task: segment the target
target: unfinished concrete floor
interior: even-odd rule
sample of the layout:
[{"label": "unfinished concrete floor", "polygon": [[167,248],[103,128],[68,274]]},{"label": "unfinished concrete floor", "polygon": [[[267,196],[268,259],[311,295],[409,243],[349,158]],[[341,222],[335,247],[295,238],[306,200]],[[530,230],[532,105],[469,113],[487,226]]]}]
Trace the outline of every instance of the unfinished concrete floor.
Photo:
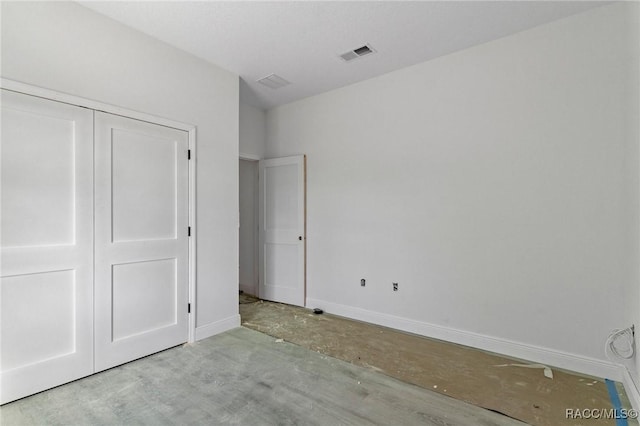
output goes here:
[{"label": "unfinished concrete floor", "polygon": [[25,425],[335,425],[518,425],[523,424],[499,414],[444,396],[372,371],[268,336],[245,328],[239,328],[190,345],[174,348],[0,407],[0,422],[2,426]]},{"label": "unfinished concrete floor", "polygon": [[[604,380],[553,369],[553,380],[544,376],[543,370],[502,365],[523,362],[463,346],[417,336],[386,328],[327,314],[315,315],[307,309],[264,301],[242,294],[240,309],[243,325],[270,335],[390,376],[506,415],[534,425],[614,425],[616,420],[578,420],[566,418],[566,409],[613,408]],[[617,385],[624,408],[631,408],[621,385]],[[638,422],[629,420],[630,425]]]}]

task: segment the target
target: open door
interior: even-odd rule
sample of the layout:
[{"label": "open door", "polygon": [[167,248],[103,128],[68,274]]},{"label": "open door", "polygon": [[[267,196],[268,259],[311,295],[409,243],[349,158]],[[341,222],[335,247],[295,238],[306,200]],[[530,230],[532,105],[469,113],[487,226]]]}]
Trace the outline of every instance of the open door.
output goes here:
[{"label": "open door", "polygon": [[306,156],[297,156],[264,160],[259,161],[260,223],[259,227],[260,241],[260,267],[259,298],[300,306],[305,306],[306,256],[306,193],[305,174]]}]

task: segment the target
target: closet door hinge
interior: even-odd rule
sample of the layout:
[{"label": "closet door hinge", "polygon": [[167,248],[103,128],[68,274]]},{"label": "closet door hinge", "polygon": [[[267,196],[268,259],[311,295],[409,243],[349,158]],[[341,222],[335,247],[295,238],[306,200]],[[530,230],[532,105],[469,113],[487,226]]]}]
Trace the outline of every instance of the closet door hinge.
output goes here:
[{"label": "closet door hinge", "polygon": [[191,151],[189,148],[187,151],[187,159],[190,160],[191,158]]},{"label": "closet door hinge", "polygon": [[191,228],[192,227],[188,226],[188,235],[190,238],[191,234]]},{"label": "closet door hinge", "polygon": [[189,303],[188,302],[187,313],[191,313],[191,304]]}]

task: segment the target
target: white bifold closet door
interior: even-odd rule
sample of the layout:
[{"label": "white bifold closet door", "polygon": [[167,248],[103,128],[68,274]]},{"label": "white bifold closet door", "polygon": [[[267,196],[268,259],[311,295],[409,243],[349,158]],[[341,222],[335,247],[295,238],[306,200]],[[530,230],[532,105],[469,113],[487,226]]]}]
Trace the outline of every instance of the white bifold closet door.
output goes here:
[{"label": "white bifold closet door", "polygon": [[95,369],[99,371],[186,342],[188,337],[187,305],[188,299],[188,133],[179,130],[100,112],[95,112]]},{"label": "white bifold closet door", "polygon": [[2,90],[1,171],[1,196],[0,365],[0,403],[4,403],[93,373],[93,110]]},{"label": "white bifold closet door", "polygon": [[1,171],[0,356],[0,404],[26,396],[188,341],[188,132],[2,89]]}]

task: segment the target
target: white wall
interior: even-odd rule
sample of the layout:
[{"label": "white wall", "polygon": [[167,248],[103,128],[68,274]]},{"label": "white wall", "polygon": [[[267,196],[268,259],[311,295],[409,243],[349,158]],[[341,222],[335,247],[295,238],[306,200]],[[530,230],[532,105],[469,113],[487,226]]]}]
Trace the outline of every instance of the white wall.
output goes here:
[{"label": "white wall", "polygon": [[264,110],[245,103],[240,103],[239,108],[239,147],[240,155],[246,155],[255,158],[260,159],[264,158],[266,139],[266,115]]},{"label": "white wall", "polygon": [[257,295],[257,275],[258,271],[257,258],[257,235],[258,185],[258,162],[254,161],[240,160],[239,175],[239,215],[240,219],[239,238],[239,288],[246,293],[253,295]]},{"label": "white wall", "polygon": [[[628,158],[632,168],[636,168],[636,174],[629,179],[629,184],[636,195],[632,200],[632,208],[631,213],[633,225],[630,229],[631,238],[635,240],[636,244],[640,244],[640,195],[640,165],[634,164],[633,159],[640,162],[640,123],[638,117],[640,117],[640,84],[638,74],[640,67],[640,6],[636,3],[635,9],[630,10],[628,15],[630,39],[634,43],[629,47],[635,50],[635,54],[630,53],[630,58],[633,62],[633,66],[630,70],[632,83],[629,89],[630,98],[628,104],[629,151]],[[635,325],[637,337],[640,329],[640,248],[635,246],[636,263],[635,274],[632,279],[631,287],[627,295],[629,308],[632,312],[632,319]],[[635,381],[636,390],[640,390],[640,346],[636,345],[636,351],[633,365],[627,365],[632,371],[632,377]],[[636,392],[638,404],[640,404],[640,392]],[[633,408],[640,409],[640,405]]]},{"label": "white wall", "polygon": [[[611,329],[639,322],[638,271],[638,4],[623,3],[608,6],[272,110],[267,113],[267,157],[308,154],[308,296],[310,305],[357,317],[540,360],[587,372],[608,371],[602,346]],[[399,292],[393,293],[391,282],[399,282]],[[367,278],[367,287],[360,287],[360,278]]]},{"label": "white wall", "polygon": [[122,25],[74,3],[60,2],[2,2],[2,77],[195,125],[197,129],[197,335],[202,337],[239,324],[237,300],[238,268],[238,80],[237,76]]}]

